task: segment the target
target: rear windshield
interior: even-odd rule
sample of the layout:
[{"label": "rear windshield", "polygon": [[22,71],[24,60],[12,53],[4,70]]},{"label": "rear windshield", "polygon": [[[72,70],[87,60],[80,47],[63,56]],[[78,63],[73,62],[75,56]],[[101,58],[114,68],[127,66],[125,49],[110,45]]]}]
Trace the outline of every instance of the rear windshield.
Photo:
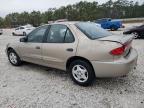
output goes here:
[{"label": "rear windshield", "polygon": [[107,37],[107,36],[111,36],[113,34],[105,30],[97,25],[95,24],[97,23],[87,22],[78,22],[80,23],[76,23],[75,26],[89,38],[93,40],[95,39]]}]

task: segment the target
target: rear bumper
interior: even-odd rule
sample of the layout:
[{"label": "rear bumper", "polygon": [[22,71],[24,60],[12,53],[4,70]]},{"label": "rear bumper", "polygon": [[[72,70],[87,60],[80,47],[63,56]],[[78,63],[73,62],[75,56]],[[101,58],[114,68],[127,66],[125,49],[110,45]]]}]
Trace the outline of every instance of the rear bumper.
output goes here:
[{"label": "rear bumper", "polygon": [[136,68],[137,63],[138,55],[137,51],[134,49],[132,49],[132,50],[128,57],[124,58],[122,58],[113,62],[104,62],[96,61],[92,61],[92,65],[93,65],[95,71],[96,77],[116,77],[125,75],[133,69],[134,69],[135,66]]}]

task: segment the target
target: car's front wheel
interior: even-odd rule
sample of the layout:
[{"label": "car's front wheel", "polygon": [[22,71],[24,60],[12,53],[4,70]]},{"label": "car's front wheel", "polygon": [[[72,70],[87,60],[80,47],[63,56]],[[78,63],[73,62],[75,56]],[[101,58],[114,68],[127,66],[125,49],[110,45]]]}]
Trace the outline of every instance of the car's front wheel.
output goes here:
[{"label": "car's front wheel", "polygon": [[11,64],[15,66],[17,66],[21,65],[22,61],[21,62],[20,58],[14,50],[9,50],[8,53],[8,58]]},{"label": "car's front wheel", "polygon": [[111,31],[115,31],[118,30],[118,27],[114,25],[113,25],[110,27]]},{"label": "car's front wheel", "polygon": [[77,60],[75,61],[70,64],[69,71],[71,75],[72,80],[76,83],[82,86],[90,86],[88,85],[92,84],[93,81],[95,77],[95,74],[91,65],[88,63],[84,61],[80,60]]},{"label": "car's front wheel", "polygon": [[137,39],[139,38],[139,34],[136,32],[132,32],[132,34],[136,40]]}]

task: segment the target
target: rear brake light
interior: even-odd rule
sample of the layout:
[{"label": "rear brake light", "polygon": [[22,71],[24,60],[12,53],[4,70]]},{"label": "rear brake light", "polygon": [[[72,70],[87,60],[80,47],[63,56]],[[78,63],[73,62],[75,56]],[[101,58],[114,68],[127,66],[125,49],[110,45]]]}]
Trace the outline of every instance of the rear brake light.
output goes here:
[{"label": "rear brake light", "polygon": [[117,48],[111,51],[110,54],[115,55],[122,55],[123,54],[125,50],[125,46],[123,46],[118,48]]},{"label": "rear brake light", "polygon": [[120,47],[117,48],[112,50],[110,53],[110,54],[114,55],[118,55],[116,56],[121,55],[127,50],[128,47],[132,47],[128,45],[130,45],[132,41],[130,41],[126,43]]}]

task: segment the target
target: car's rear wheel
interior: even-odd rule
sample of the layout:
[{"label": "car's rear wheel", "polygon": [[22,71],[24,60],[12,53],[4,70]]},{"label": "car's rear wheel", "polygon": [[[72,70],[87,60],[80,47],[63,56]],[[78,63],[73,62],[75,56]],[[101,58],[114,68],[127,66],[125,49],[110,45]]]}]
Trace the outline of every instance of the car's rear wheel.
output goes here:
[{"label": "car's rear wheel", "polygon": [[17,35],[13,32],[12,35],[15,36]]},{"label": "car's rear wheel", "polygon": [[136,40],[137,39],[139,38],[139,34],[137,32],[133,32],[132,34]]},{"label": "car's rear wheel", "polygon": [[22,64],[22,60],[21,62],[20,58],[15,51],[11,49],[11,50],[8,51],[8,58],[11,64],[15,66],[20,66]]},{"label": "car's rear wheel", "polygon": [[119,29],[114,25],[113,25],[110,27],[111,31],[115,31]]},{"label": "car's rear wheel", "polygon": [[92,84],[93,81],[95,77],[95,74],[91,65],[88,63],[84,61],[80,60],[77,60],[75,61],[70,64],[69,71],[71,75],[72,80],[76,83],[82,86],[90,86],[88,85]]},{"label": "car's rear wheel", "polygon": [[23,36],[26,36],[27,35],[26,32],[23,32]]}]

